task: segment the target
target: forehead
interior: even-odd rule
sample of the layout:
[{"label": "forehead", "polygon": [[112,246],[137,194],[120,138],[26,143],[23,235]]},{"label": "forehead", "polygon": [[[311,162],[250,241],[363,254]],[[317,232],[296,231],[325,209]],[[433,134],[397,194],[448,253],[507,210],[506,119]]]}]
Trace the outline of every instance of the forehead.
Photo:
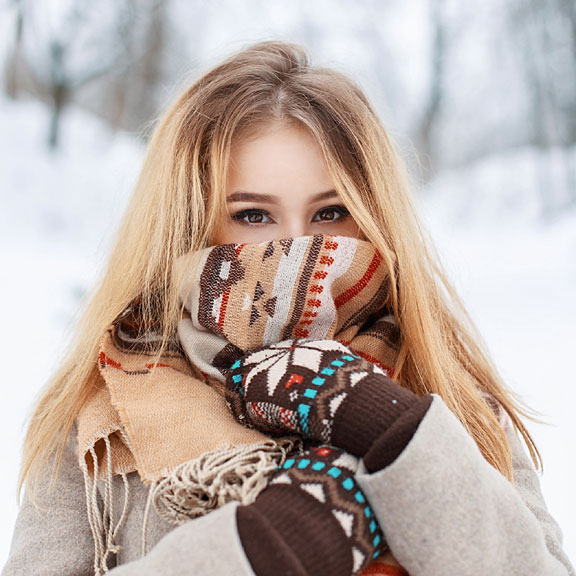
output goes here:
[{"label": "forehead", "polygon": [[232,144],[230,152],[230,161],[233,169],[238,170],[249,168],[254,169],[260,168],[266,173],[266,166],[272,166],[276,169],[297,162],[300,169],[307,169],[323,166],[325,162],[320,148],[310,131],[301,125],[293,124],[271,124],[249,136],[240,137]]},{"label": "forehead", "polygon": [[322,152],[311,133],[304,127],[296,125],[275,124],[267,127],[251,137],[240,139],[232,145],[227,182],[227,196],[236,192],[247,192],[282,196],[302,194],[316,194],[333,188],[332,182],[327,170]]},{"label": "forehead", "polygon": [[231,152],[237,154],[243,149],[265,145],[272,143],[278,144],[279,143],[297,140],[304,141],[315,144],[314,138],[308,128],[299,122],[290,120],[286,121],[277,120],[265,124],[254,126],[249,126],[240,130],[234,137],[232,143]]}]

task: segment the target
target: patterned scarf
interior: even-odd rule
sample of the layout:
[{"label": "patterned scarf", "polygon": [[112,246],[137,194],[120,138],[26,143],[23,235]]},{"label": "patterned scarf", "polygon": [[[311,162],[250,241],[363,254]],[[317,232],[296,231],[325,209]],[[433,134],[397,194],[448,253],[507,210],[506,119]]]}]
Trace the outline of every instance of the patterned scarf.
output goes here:
[{"label": "patterned scarf", "polygon": [[181,257],[174,268],[185,313],[178,327],[179,343],[168,347],[156,364],[153,333],[143,333],[133,314],[126,314],[108,330],[102,342],[99,360],[100,376],[78,418],[79,457],[87,485],[88,502],[97,555],[105,565],[117,526],[99,507],[95,479],[105,480],[105,491],[111,490],[112,476],[137,471],[143,482],[152,484],[152,500],[159,513],[176,525],[236,499],[248,505],[264,489],[271,474],[299,442],[294,438],[272,439],[238,424],[231,415],[224,396],[224,380],[227,369],[239,357],[262,346],[292,338],[335,339],[350,347],[358,354],[393,373],[400,333],[388,309],[389,281],[379,253],[370,243],[351,238],[318,235],[263,243],[215,246]]},{"label": "patterned scarf", "polygon": [[180,341],[189,359],[207,377],[222,382],[228,366],[248,351],[285,340],[302,338],[338,340],[369,360],[391,370],[396,361],[399,334],[393,316],[388,313],[389,281],[380,255],[370,243],[352,238],[317,235],[255,244],[223,245],[210,248],[180,259],[177,271],[180,281],[180,294],[188,314],[180,323],[178,330]]}]

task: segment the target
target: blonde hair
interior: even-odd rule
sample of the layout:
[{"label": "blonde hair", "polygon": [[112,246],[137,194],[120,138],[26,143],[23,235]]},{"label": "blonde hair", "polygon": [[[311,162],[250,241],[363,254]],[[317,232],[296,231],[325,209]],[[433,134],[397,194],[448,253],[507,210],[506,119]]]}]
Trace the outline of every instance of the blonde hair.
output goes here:
[{"label": "blonde hair", "polygon": [[174,260],[183,254],[209,245],[212,232],[224,215],[226,177],[232,143],[240,137],[247,137],[273,121],[296,122],[305,126],[319,143],[335,187],[366,237],[380,250],[390,274],[392,290],[390,304],[398,320],[403,338],[395,375],[397,382],[419,394],[438,393],[473,437],[486,460],[511,480],[512,467],[508,444],[491,401],[501,406],[525,441],[536,464],[540,461],[538,452],[520,417],[528,414],[505,387],[489,359],[461,303],[440,266],[413,208],[405,169],[378,118],[362,91],[340,72],[310,66],[306,52],[299,46],[277,42],[265,42],[249,47],[218,65],[186,89],[161,118],[150,140],[144,164],[102,280],[80,320],[65,361],[43,391],[31,420],[24,445],[20,487],[36,478],[55,452],[59,457],[89,388],[98,378],[97,356],[100,340],[107,327],[130,305],[138,300],[145,323],[156,323],[164,333],[164,344],[172,337],[181,310],[171,273]]}]

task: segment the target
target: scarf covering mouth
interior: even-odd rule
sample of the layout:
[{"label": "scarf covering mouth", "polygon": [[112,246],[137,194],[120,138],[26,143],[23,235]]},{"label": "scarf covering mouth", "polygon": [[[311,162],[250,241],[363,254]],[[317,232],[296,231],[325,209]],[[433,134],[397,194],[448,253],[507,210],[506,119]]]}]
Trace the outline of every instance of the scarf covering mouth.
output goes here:
[{"label": "scarf covering mouth", "polygon": [[113,476],[137,472],[144,483],[152,484],[151,499],[157,510],[166,520],[178,524],[235,500],[249,505],[266,486],[269,478],[299,442],[295,437],[273,439],[239,424],[228,410],[224,387],[225,374],[233,362],[247,352],[288,339],[335,339],[393,374],[400,338],[395,320],[386,307],[389,302],[389,279],[381,256],[369,242],[346,237],[317,235],[254,244],[218,245],[180,257],[173,269],[185,313],[178,326],[178,344],[167,348],[159,360],[151,344],[159,337],[151,331],[142,333],[136,312],[122,317],[108,329],[101,343],[98,378],[90,384],[90,394],[78,417],[79,460],[86,482],[89,513],[98,555],[103,563],[113,547],[113,536],[123,518],[116,524],[99,507],[96,487],[98,480],[104,480],[104,500],[109,499]]},{"label": "scarf covering mouth", "polygon": [[[389,297],[389,279],[381,257],[372,244],[355,238],[315,235],[253,244],[221,245],[190,254],[180,259],[177,265],[181,298],[188,316],[181,321],[178,328],[179,339],[189,359],[207,376],[217,381],[223,381],[226,370],[237,358],[254,349],[289,339],[337,340],[347,345],[354,343],[360,353],[371,361],[389,368],[395,364],[398,335],[391,329],[393,320],[386,308]],[[383,326],[366,327],[367,322],[386,316],[387,324],[380,347],[370,341]],[[364,339],[361,330],[367,331]]]}]

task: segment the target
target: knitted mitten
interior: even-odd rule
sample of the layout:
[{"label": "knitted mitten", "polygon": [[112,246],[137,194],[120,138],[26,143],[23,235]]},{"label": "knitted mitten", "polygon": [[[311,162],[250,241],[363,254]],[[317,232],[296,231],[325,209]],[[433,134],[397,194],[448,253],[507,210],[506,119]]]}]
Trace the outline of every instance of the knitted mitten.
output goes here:
[{"label": "knitted mitten", "polygon": [[247,556],[257,576],[275,576],[282,574],[301,576],[328,574],[335,576],[356,574],[386,548],[381,531],[370,507],[354,478],[358,462],[356,458],[336,448],[319,446],[287,460],[253,504],[238,507],[237,518],[240,537]]},{"label": "knitted mitten", "polygon": [[362,457],[368,469],[372,471],[382,468],[394,460],[410,440],[431,403],[432,397],[428,395],[421,398],[392,381],[382,369],[357,355],[341,343],[330,340],[287,340],[248,354],[233,364],[227,376],[227,399],[232,412],[239,422],[267,433],[280,435],[297,433],[319,442],[337,446],[352,454]]}]

